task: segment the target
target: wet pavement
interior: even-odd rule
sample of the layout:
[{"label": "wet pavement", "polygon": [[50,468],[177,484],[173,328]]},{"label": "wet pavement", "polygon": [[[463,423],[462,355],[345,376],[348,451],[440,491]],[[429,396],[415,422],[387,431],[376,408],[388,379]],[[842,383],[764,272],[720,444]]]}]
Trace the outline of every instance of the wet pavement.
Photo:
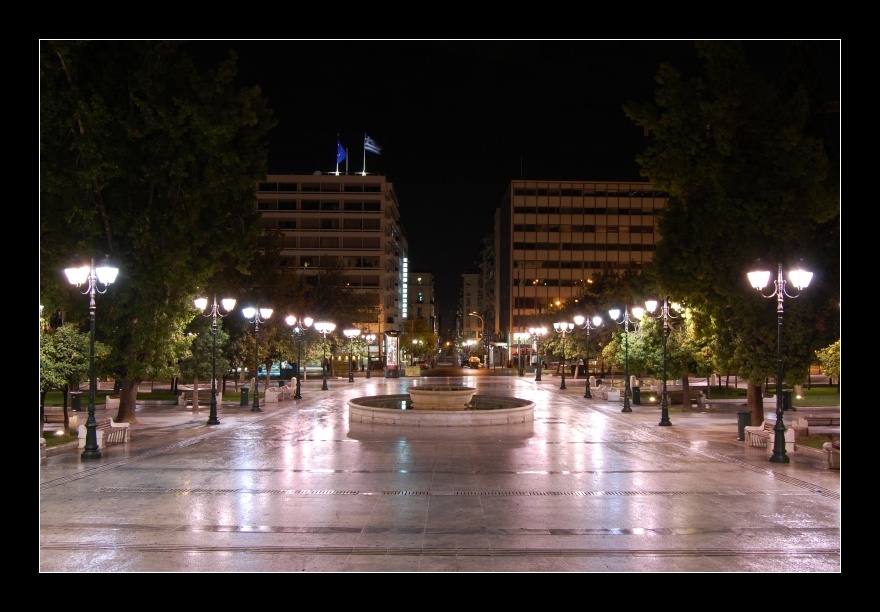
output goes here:
[{"label": "wet pavement", "polygon": [[[622,403],[584,398],[584,381],[569,379],[563,391],[558,377],[468,375],[429,379],[431,384],[473,385],[481,395],[519,397],[535,402],[534,421],[518,425],[462,427],[377,426],[348,423],[349,398],[403,393],[420,379],[336,378],[322,391],[320,378],[302,383],[302,399],[260,404],[261,413],[231,402],[219,405],[219,425],[208,425],[209,406],[139,405],[130,443],[107,446],[99,459],[83,461],[77,449],[52,450],[39,466],[39,571],[50,572],[840,572],[840,470],[828,470],[822,452],[790,451],[788,464],[769,463],[769,452],[737,440],[737,403],[710,403],[703,411],[670,407],[671,427],[659,427],[660,409],[655,405],[632,405],[633,413],[621,413]],[[794,416],[824,411],[800,408]]]}]

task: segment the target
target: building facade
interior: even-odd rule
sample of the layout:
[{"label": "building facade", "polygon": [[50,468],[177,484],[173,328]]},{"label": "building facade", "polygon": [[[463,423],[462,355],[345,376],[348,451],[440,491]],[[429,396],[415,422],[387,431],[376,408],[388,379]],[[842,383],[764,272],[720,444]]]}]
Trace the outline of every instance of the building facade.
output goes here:
[{"label": "building facade", "polygon": [[359,322],[365,329],[384,339],[387,331],[400,329],[406,319],[408,246],[404,230],[400,222],[400,207],[394,187],[384,176],[355,174],[271,174],[258,184],[256,204],[264,231],[279,231],[283,237],[281,266],[294,266],[302,275],[317,274],[322,267],[341,264],[349,286],[356,291],[365,292],[376,296],[379,312],[376,320]]},{"label": "building facade", "polygon": [[497,332],[512,342],[514,332],[523,332],[539,323],[550,305],[558,301],[564,302],[577,295],[594,274],[607,269],[622,272],[632,266],[640,268],[652,261],[659,236],[657,229],[657,215],[666,208],[668,197],[645,182],[539,181],[514,180],[510,184],[500,206],[496,228],[496,277]]}]

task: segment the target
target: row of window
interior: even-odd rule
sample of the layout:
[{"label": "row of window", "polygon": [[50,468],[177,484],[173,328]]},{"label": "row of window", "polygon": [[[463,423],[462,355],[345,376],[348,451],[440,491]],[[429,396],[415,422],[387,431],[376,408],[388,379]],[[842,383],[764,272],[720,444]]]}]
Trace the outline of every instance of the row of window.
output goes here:
[{"label": "row of window", "polygon": [[[591,261],[568,261],[545,260],[536,262],[524,262],[524,268],[526,275],[531,270],[539,269],[546,270],[601,270],[618,268],[623,269],[627,266],[619,265],[615,262],[590,260]],[[526,277],[523,284],[536,284],[533,278]]]},{"label": "row of window", "polygon": [[296,211],[313,212],[317,211],[352,212],[381,212],[381,203],[368,201],[349,201],[341,202],[337,200],[326,201],[308,200],[297,201],[293,200],[283,200],[259,199],[257,205],[258,211]]},{"label": "row of window", "polygon": [[648,203],[641,207],[631,205],[627,207],[613,206],[563,206],[558,204],[551,206],[532,206],[518,205],[514,207],[514,214],[555,215],[632,215],[652,214],[657,210],[662,209],[666,204],[658,200],[655,207],[653,203]]},{"label": "row of window", "polygon": [[537,243],[515,242],[513,246],[514,250],[531,251],[535,251],[542,250],[555,252],[560,251],[568,251],[572,252],[579,251],[655,251],[655,244],[619,244],[601,243],[543,242]]},{"label": "row of window", "polygon": [[514,226],[514,232],[528,232],[535,233],[539,232],[550,233],[611,233],[618,232],[641,233],[653,233],[655,228],[651,225],[646,226],[642,225],[610,226],[608,225],[583,225],[561,224],[518,224]]},{"label": "row of window", "polygon": [[516,187],[512,190],[515,196],[551,196],[556,197],[560,196],[573,197],[613,197],[617,198],[621,197],[638,198],[667,198],[668,194],[659,191],[635,189],[622,191],[616,190],[608,190],[589,187],[581,188],[563,188],[559,187],[543,188],[532,188]]},{"label": "row of window", "polygon": [[341,230],[352,231],[381,231],[380,219],[346,218],[301,218],[299,219],[263,219],[263,226],[267,229],[276,228],[282,230],[326,230],[337,231]]}]

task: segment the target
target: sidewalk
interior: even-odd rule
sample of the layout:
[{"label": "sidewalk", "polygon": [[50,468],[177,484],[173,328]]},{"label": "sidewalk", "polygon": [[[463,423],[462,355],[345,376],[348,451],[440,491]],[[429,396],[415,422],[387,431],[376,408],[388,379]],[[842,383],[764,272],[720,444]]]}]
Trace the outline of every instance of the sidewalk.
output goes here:
[{"label": "sidewalk", "polygon": [[583,399],[583,386],[559,390],[558,380],[537,381],[513,376],[462,376],[447,381],[476,387],[479,394],[517,396],[535,402],[534,423],[514,426],[437,427],[360,426],[347,421],[348,398],[401,393],[419,380],[334,378],[323,392],[320,379],[303,385],[302,400],[260,404],[261,413],[228,401],[218,408],[219,425],[207,426],[208,406],[196,413],[175,405],[139,405],[130,443],[107,446],[98,460],[83,461],[78,450],[50,455],[40,467],[40,571],[283,572],[443,572],[759,572],[776,571],[807,572],[840,572],[840,473],[799,452],[789,453],[790,464],[769,463],[769,452],[737,442],[737,406],[718,408],[718,412],[670,412],[671,427],[658,427],[660,412],[656,406],[632,406],[633,413],[621,413],[622,404]]}]

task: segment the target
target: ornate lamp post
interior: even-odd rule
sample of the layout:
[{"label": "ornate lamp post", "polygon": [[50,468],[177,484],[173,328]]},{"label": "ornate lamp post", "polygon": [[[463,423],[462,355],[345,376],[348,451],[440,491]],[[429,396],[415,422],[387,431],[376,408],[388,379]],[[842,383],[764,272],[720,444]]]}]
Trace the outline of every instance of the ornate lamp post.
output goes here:
[{"label": "ornate lamp post", "polygon": [[[97,384],[94,364],[95,352],[96,293],[104,294],[115,280],[118,273],[118,268],[105,265],[96,268],[92,258],[90,265],[65,269],[65,273],[70,283],[77,287],[87,283],[86,290],[82,293],[89,296],[90,339],[89,360],[89,375],[90,381],[88,411],[86,426],[86,442],[81,458],[84,460],[101,458],[101,454],[97,442],[97,423],[95,415],[95,400]],[[97,284],[105,286],[102,291]]]},{"label": "ornate lamp post", "polygon": [[332,333],[336,326],[334,323],[323,321],[314,323],[314,327],[318,332],[322,334],[322,347],[323,351],[322,370],[322,390],[327,390],[329,389],[327,381],[327,371],[329,368],[325,366],[327,362],[326,357],[326,336],[328,333]]},{"label": "ornate lamp post", "polygon": [[593,316],[592,320],[588,319],[581,315],[574,316],[575,325],[586,330],[586,348],[585,373],[586,381],[584,399],[592,399],[589,364],[590,363],[589,354],[589,349],[590,331],[599,328],[603,321],[601,317],[597,315]]},{"label": "ornate lamp post", "polygon": [[[663,347],[662,370],[661,411],[661,419],[658,426],[671,426],[672,424],[669,418],[668,407],[667,382],[667,350],[668,338],[670,331],[669,319],[679,318],[671,314],[668,298],[667,296],[662,303],[661,310],[655,318],[663,320]],[[655,299],[651,299],[646,300],[646,308],[648,312],[653,313],[656,309],[659,302]]]},{"label": "ornate lamp post", "polygon": [[[481,342],[481,347],[485,348],[485,329],[484,320],[482,316],[475,312],[471,312],[467,315],[479,318],[481,326],[480,330]],[[488,369],[488,361],[485,349],[482,355],[484,365]]]},{"label": "ornate lamp post", "polygon": [[624,396],[622,413],[631,413],[630,399],[631,389],[628,365],[628,338],[630,330],[630,323],[633,323],[633,331],[637,331],[637,320],[641,318],[644,309],[637,307],[633,307],[632,311],[635,321],[630,318],[630,311],[629,307],[625,307],[621,320],[617,320],[621,315],[619,308],[613,308],[609,310],[609,317],[616,323],[624,326],[625,350],[625,367]]},{"label": "ornate lamp post", "polygon": [[518,376],[524,376],[524,366],[521,347],[522,347],[522,341],[530,337],[528,333],[524,332],[515,332],[514,335],[517,345],[518,374]]},{"label": "ornate lamp post", "polygon": [[542,369],[541,367],[542,357],[540,349],[540,343],[541,339],[547,332],[546,328],[542,327],[533,327],[529,329],[529,333],[536,343],[536,353],[537,357],[536,372],[535,382],[542,381]]},{"label": "ornate lamp post", "polygon": [[367,343],[367,357],[366,378],[371,378],[371,347],[373,342],[376,338],[376,335],[372,333],[367,333],[364,338]]},{"label": "ornate lamp post", "polygon": [[353,368],[352,353],[352,344],[354,339],[360,335],[361,331],[360,329],[352,328],[343,331],[343,333],[349,341],[349,367],[348,382],[354,382]]},{"label": "ornate lamp post", "polygon": [[[203,316],[212,318],[212,389],[209,418],[207,422],[208,425],[214,425],[220,422],[217,415],[216,362],[216,338],[218,327],[218,319],[228,315],[235,306],[236,300],[232,298],[225,298],[220,301],[226,314],[221,313],[219,307],[215,293],[211,305],[211,311]],[[208,305],[208,300],[204,297],[194,298],[194,304],[197,309],[204,312]]]},{"label": "ornate lamp post", "polygon": [[307,316],[299,320],[297,325],[297,317],[293,315],[288,315],[284,321],[293,328],[292,331],[297,343],[297,369],[295,377],[296,378],[294,399],[302,399],[301,392],[301,349],[302,339],[307,329],[313,325],[313,318]]},{"label": "ornate lamp post", "polygon": [[765,298],[777,297],[777,366],[776,389],[776,423],[774,427],[774,448],[769,462],[784,463],[789,463],[790,459],[787,454],[785,446],[783,414],[782,382],[784,373],[781,353],[784,306],[784,297],[797,298],[801,291],[809,286],[813,273],[799,269],[791,270],[788,275],[790,281],[799,292],[795,294],[789,294],[786,289],[786,282],[783,275],[782,263],[778,267],[777,278],[774,282],[774,291],[768,295],[764,295],[763,290],[768,284],[771,272],[764,270],[749,272],[748,277],[751,284]]},{"label": "ornate lamp post", "polygon": [[565,352],[565,336],[573,331],[574,324],[570,322],[557,322],[553,323],[555,332],[562,334],[562,370],[560,390],[566,390],[565,371],[566,367]]},{"label": "ornate lamp post", "polygon": [[[241,310],[248,322],[254,324],[255,350],[255,384],[253,404],[251,410],[253,412],[260,412],[259,401],[259,368],[258,347],[259,323],[265,323],[271,316],[274,310],[267,308],[247,307]],[[268,371],[267,373],[267,385],[268,383]]]}]

